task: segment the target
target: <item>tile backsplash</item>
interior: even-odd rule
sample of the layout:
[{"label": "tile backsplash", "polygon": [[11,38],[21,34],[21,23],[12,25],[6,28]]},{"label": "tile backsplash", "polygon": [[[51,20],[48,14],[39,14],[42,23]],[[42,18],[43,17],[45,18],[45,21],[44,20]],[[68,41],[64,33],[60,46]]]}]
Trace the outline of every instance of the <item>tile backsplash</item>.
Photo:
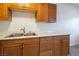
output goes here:
[{"label": "tile backsplash", "polygon": [[12,32],[16,32],[20,31],[21,28],[25,27],[26,31],[27,32],[31,30],[32,31],[36,30],[35,15],[35,13],[29,13],[21,12],[17,12],[13,11],[12,14],[12,21],[9,27],[9,30],[8,31]]}]

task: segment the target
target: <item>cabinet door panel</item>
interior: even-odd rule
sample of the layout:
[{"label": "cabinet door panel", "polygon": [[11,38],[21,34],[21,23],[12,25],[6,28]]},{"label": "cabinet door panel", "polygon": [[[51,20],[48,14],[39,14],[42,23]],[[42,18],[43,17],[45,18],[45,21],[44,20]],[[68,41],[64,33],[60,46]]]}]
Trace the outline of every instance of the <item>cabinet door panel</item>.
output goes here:
[{"label": "cabinet door panel", "polygon": [[67,55],[69,54],[69,36],[64,36],[62,40],[62,48],[63,46],[62,51],[62,55],[66,56]]},{"label": "cabinet door panel", "polygon": [[0,56],[4,55],[2,53],[2,48],[0,46]]},{"label": "cabinet door panel", "polygon": [[35,21],[40,22],[56,22],[56,4],[45,3],[41,3],[38,5],[37,16],[37,20]]},{"label": "cabinet door panel", "polygon": [[34,51],[34,45],[32,45],[24,44],[23,47],[24,45],[23,50],[23,55],[26,56],[32,56],[34,52],[33,49]]},{"label": "cabinet door panel", "polygon": [[23,55],[26,56],[35,56],[39,55],[39,39],[28,39],[28,41],[25,41],[27,42],[23,44]]},{"label": "cabinet door panel", "polygon": [[48,21],[51,22],[56,22],[56,5],[54,4],[48,4]]},{"label": "cabinet door panel", "polygon": [[54,45],[55,49],[54,47],[55,51],[55,55],[58,56],[63,56],[64,55],[65,56],[69,54],[69,35],[60,35],[62,36],[57,36],[53,39],[55,40],[54,43],[55,41]]},{"label": "cabinet door panel", "polygon": [[21,52],[20,45],[16,44],[12,44],[14,45],[11,45],[7,47],[8,46],[2,47],[2,55],[5,56],[20,56],[21,54]]},{"label": "cabinet door panel", "polygon": [[61,40],[58,38],[59,39],[55,39],[54,48],[55,56],[58,56],[62,55],[61,50],[62,52],[62,47]]},{"label": "cabinet door panel", "polygon": [[1,21],[5,20],[9,20],[9,12],[7,3],[0,3],[0,19]]},{"label": "cabinet door panel", "polygon": [[46,56],[45,55],[47,56],[48,55],[52,56],[50,55],[54,55],[54,50],[52,48],[54,47],[52,39],[52,37],[43,37],[41,38],[40,39],[40,53],[41,57],[42,55]]},{"label": "cabinet door panel", "polygon": [[35,21],[40,22],[48,22],[48,4],[46,3],[40,3],[38,7],[37,16],[37,20]]}]

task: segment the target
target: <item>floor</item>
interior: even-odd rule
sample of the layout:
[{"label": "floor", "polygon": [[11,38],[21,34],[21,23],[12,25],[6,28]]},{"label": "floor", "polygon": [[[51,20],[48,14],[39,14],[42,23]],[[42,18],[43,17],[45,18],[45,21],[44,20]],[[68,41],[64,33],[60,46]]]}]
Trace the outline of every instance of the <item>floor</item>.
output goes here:
[{"label": "floor", "polygon": [[69,56],[79,56],[79,45],[75,45],[75,46],[70,47],[70,52]]}]

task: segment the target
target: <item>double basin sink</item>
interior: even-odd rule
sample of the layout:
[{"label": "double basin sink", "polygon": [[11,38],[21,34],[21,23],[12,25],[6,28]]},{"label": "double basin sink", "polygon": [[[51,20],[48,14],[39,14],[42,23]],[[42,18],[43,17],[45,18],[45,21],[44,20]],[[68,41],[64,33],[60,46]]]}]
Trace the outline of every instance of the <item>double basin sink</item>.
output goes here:
[{"label": "double basin sink", "polygon": [[12,33],[6,36],[5,37],[5,38],[14,37],[26,36],[36,36],[38,34],[34,33]]}]

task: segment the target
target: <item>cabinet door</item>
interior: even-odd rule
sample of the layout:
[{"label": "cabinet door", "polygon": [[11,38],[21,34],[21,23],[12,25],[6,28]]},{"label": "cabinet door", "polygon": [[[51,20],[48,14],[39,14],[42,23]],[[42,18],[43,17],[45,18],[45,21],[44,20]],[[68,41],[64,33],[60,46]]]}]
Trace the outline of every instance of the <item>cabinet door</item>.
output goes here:
[{"label": "cabinet door", "polygon": [[37,6],[39,6],[37,12],[37,20],[35,21],[40,22],[55,22],[56,20],[56,5],[54,4],[45,3],[41,3]]},{"label": "cabinet door", "polygon": [[35,21],[40,22],[48,22],[48,4],[46,3],[40,3],[38,7],[37,16],[37,20]]},{"label": "cabinet door", "polygon": [[58,56],[63,56],[64,55],[65,56],[69,54],[69,35],[63,35],[59,36],[56,36],[54,39],[54,45],[55,49],[54,47],[55,50],[53,51],[55,51],[55,55]]},{"label": "cabinet door", "polygon": [[0,46],[0,56],[2,56],[2,48]]},{"label": "cabinet door", "polygon": [[62,39],[62,55],[64,55],[65,56],[69,54],[69,36],[67,35],[68,36],[63,36]]},{"label": "cabinet door", "polygon": [[6,3],[0,3],[0,21],[7,20],[9,20],[9,12],[8,7]]},{"label": "cabinet door", "polygon": [[62,52],[62,48],[61,37],[57,36],[55,37],[54,38],[54,55],[57,56],[61,56],[62,54],[61,50]]},{"label": "cabinet door", "polygon": [[0,45],[2,46],[1,49],[1,55],[4,56],[18,56],[22,55],[21,48],[20,49],[21,45],[19,44],[13,44],[9,45],[5,44],[7,45]]},{"label": "cabinet door", "polygon": [[37,38],[33,39],[27,39],[23,45],[23,56],[38,56],[39,54],[39,39]]},{"label": "cabinet door", "polygon": [[56,22],[56,4],[48,4],[48,22]]},{"label": "cabinet door", "polygon": [[54,45],[53,44],[52,37],[41,37],[40,40],[40,55],[43,56],[50,56],[54,55],[54,50],[52,49]]}]

